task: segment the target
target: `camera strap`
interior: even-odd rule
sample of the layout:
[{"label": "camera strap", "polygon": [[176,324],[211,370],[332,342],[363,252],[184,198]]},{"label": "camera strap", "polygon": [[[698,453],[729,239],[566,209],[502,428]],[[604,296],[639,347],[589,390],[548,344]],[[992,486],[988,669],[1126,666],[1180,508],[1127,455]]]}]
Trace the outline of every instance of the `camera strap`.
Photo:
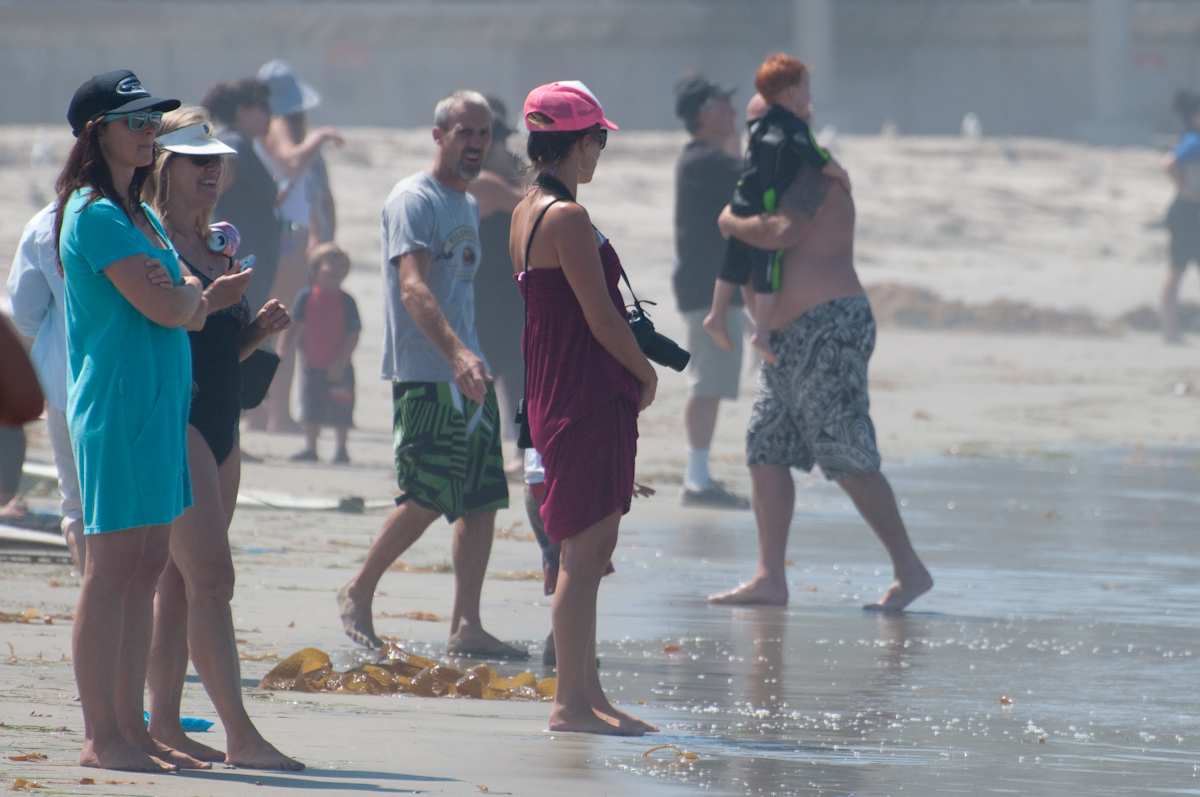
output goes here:
[{"label": "camera strap", "polygon": [[[533,234],[545,213],[555,202],[564,201],[576,202],[575,198],[565,184],[549,173],[540,172],[535,179],[535,184],[556,198],[546,207],[536,221],[529,237],[529,241],[526,248],[526,271],[527,269],[529,247],[532,243]],[[655,305],[656,303],[648,300],[644,302],[638,298],[624,268],[620,265],[619,272],[632,298],[632,305],[639,314],[646,315],[641,304]]]}]

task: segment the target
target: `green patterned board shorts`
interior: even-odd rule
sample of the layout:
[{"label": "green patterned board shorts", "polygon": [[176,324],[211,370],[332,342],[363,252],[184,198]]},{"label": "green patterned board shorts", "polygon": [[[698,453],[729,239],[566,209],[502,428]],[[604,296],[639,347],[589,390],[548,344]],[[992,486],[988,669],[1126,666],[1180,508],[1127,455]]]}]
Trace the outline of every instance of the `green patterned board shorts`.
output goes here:
[{"label": "green patterned board shorts", "polygon": [[494,386],[490,385],[483,405],[469,401],[452,383],[394,382],[393,390],[394,457],[400,494],[395,503],[411,501],[442,514],[451,522],[467,514],[497,510],[509,506],[508,486],[503,467],[500,417]]}]

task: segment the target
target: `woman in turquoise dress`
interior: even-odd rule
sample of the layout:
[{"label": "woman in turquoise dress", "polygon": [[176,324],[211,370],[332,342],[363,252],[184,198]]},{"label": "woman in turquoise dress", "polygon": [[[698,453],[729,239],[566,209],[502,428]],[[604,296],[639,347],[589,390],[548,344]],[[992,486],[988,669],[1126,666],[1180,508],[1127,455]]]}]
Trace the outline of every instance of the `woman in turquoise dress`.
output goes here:
[{"label": "woman in turquoise dress", "polygon": [[167,559],[170,524],[192,503],[186,453],[186,431],[192,383],[188,328],[202,326],[207,310],[198,279],[182,277],[176,253],[156,216],[140,198],[141,186],[154,160],[154,139],[164,111],[179,107],[179,101],[151,97],[131,71],[120,70],[93,77],[77,89],[67,113],[76,141],[56,185],[60,209],[58,243],[64,278],[69,381],[67,416],[80,482],[88,554],[73,629],[73,662],[84,716],[85,740],[79,763],[88,767],[155,772],[202,764],[154,742],[145,729],[142,704],[156,581]]}]

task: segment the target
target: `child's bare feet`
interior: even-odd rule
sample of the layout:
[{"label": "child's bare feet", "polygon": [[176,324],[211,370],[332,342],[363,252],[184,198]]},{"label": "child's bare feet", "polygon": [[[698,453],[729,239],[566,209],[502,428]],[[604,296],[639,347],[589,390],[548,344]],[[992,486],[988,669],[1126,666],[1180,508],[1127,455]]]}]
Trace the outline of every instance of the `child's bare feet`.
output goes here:
[{"label": "child's bare feet", "polygon": [[770,348],[768,341],[766,336],[761,334],[756,330],[750,340],[751,345],[759,354],[765,362],[773,365],[777,363],[777,357]]},{"label": "child's bare feet", "polygon": [[705,330],[713,340],[716,345],[723,350],[728,351],[732,351],[734,347],[725,325],[723,316],[710,313],[703,320],[702,325]]}]

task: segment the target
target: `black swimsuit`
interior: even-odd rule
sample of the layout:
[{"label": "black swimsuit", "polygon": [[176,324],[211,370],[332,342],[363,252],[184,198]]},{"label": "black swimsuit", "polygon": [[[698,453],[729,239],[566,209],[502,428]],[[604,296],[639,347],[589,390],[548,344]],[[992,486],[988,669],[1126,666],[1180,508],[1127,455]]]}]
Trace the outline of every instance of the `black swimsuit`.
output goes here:
[{"label": "black swimsuit", "polygon": [[[198,430],[209,446],[218,465],[223,463],[236,445],[241,408],[240,348],[244,330],[251,322],[248,302],[243,298],[238,304],[209,315],[202,330],[189,332],[194,384],[189,423]],[[215,281],[180,258],[207,289]]]}]

